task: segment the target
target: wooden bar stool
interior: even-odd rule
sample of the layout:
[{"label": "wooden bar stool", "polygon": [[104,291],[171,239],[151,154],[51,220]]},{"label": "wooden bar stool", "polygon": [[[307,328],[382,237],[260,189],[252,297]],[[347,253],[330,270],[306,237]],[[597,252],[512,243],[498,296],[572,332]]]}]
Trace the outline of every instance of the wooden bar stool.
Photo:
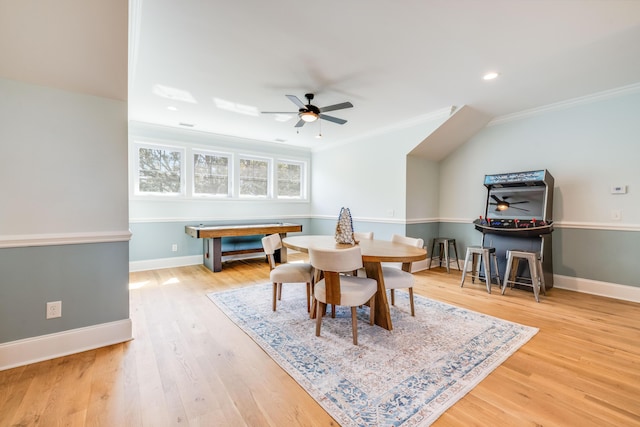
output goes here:
[{"label": "wooden bar stool", "polygon": [[[537,302],[539,302],[539,294],[541,290],[543,294],[546,294],[546,289],[541,258],[539,253],[531,251],[517,250],[507,250],[507,262],[505,271],[505,275],[502,286],[502,294],[505,293],[507,285],[511,285],[532,286],[534,295]],[[517,276],[520,259],[527,261],[530,275],[530,278],[522,277]]]},{"label": "wooden bar stool", "polygon": [[[496,250],[494,247],[476,246],[467,247],[462,273],[461,287],[463,287],[467,272],[469,271],[469,262],[471,262],[471,274],[472,284],[477,277],[480,281],[480,265],[483,264],[484,268],[484,277],[488,293],[491,294],[491,281],[492,277],[495,277],[499,287],[501,286],[496,255]],[[491,268],[490,264],[493,264],[494,275],[491,274]]]},{"label": "wooden bar stool", "polygon": [[[452,246],[455,254],[455,259],[457,266],[458,270],[460,270],[459,260],[458,255],[456,241],[455,239],[438,237],[433,239],[430,254],[433,255],[436,243],[439,247],[439,266],[442,267],[443,255],[446,264],[446,268],[448,273],[450,273],[450,269],[449,266],[450,262],[449,251],[449,247]],[[431,266],[432,257],[430,256],[427,268],[428,270]]]}]

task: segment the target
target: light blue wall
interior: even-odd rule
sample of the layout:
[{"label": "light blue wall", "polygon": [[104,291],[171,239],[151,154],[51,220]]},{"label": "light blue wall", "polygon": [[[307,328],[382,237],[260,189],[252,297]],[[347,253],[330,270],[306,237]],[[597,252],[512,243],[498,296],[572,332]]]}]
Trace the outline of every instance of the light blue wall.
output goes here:
[{"label": "light blue wall", "polygon": [[[303,231],[308,233],[311,201],[272,200],[210,199],[188,197],[147,197],[134,195],[132,176],[129,180],[130,206],[130,227],[132,234],[130,245],[130,261],[160,260],[187,256],[202,255],[202,241],[192,238],[185,233],[184,225],[213,225],[278,222],[289,222],[303,225]],[[297,149],[279,144],[274,144],[186,130],[174,129],[133,122],[130,128],[130,165],[133,170],[133,143],[138,141],[172,145],[192,149],[220,150],[233,155],[258,155],[276,159],[299,160],[307,163],[308,168],[312,169],[310,149]],[[173,243],[178,245],[178,251],[172,252]]]},{"label": "light blue wall", "polygon": [[[0,249],[0,270],[2,274],[0,290],[0,343],[96,325],[129,318],[128,259],[128,242],[115,242],[111,243],[65,245]],[[46,303],[51,301],[62,301],[62,317],[46,320],[45,315]]]},{"label": "light blue wall", "polygon": [[[175,257],[194,256],[203,256],[203,240],[191,237],[185,233],[185,225],[216,225],[261,223],[261,221],[251,220],[227,220],[222,221],[184,222],[186,221],[165,222],[131,223],[132,237],[130,243],[130,261],[162,260]],[[269,222],[288,222],[302,225],[304,234],[311,234],[311,221],[307,218],[274,218],[269,218]],[[178,245],[178,251],[172,252],[173,243]],[[297,233],[288,233],[292,236]]]},{"label": "light blue wall", "polygon": [[[3,200],[0,211],[0,343],[27,338],[129,318],[128,264],[127,133],[127,102],[90,96],[39,86],[0,79],[0,115],[2,122],[0,129],[0,178]],[[47,301],[62,301],[62,318],[45,320]]]},{"label": "light blue wall", "polygon": [[[140,217],[132,219],[132,229],[141,238],[160,233],[153,227],[161,227],[169,235],[184,242],[183,227],[186,222],[219,221],[256,221],[269,218],[306,220],[305,234],[333,234],[341,206],[350,207],[356,230],[373,231],[378,238],[389,239],[394,232],[423,238],[429,247],[433,237],[444,236],[456,238],[462,258],[466,246],[480,243],[482,235],[473,228],[471,221],[484,212],[486,189],[483,185],[484,175],[514,171],[548,169],[555,178],[553,254],[554,272],[566,276],[640,287],[638,267],[629,261],[639,246],[640,204],[637,193],[640,183],[637,164],[640,157],[640,145],[637,140],[640,130],[640,88],[632,87],[618,92],[549,107],[539,111],[494,121],[440,162],[406,155],[441,124],[444,118],[366,136],[349,144],[323,146],[311,153],[311,202],[301,205],[213,203],[194,206],[195,202],[183,202],[175,205],[154,201],[144,203],[132,200],[132,212]],[[166,253],[172,242],[154,240],[162,249],[154,253],[138,249],[135,235],[131,245],[132,260],[176,255]],[[162,223],[162,218],[177,216],[182,220],[170,225],[148,224],[148,218],[159,217],[156,222]],[[628,193],[624,195],[610,195],[610,185],[627,185]],[[192,254],[202,249],[187,241],[183,254]],[[610,220],[613,209],[622,211],[621,221]],[[203,208],[211,209],[211,214],[203,214]],[[586,246],[590,254],[583,257]]]},{"label": "light blue wall", "polygon": [[[553,259],[554,273],[568,276],[632,286],[640,286],[640,270],[637,262],[632,262],[640,247],[640,175],[639,171],[640,147],[638,140],[640,132],[640,87],[636,86],[620,92],[570,104],[561,105],[515,119],[499,121],[487,127],[440,163],[440,217],[448,219],[440,226],[440,233],[450,234],[465,243],[471,241],[478,244],[481,234],[462,224],[468,224],[485,210],[486,194],[483,179],[485,174],[544,169],[548,169],[555,179],[553,219],[556,225],[553,237]],[[628,186],[628,193],[623,195],[611,195],[610,186],[619,184]],[[616,221],[611,219],[612,209],[622,210],[622,220]]]}]

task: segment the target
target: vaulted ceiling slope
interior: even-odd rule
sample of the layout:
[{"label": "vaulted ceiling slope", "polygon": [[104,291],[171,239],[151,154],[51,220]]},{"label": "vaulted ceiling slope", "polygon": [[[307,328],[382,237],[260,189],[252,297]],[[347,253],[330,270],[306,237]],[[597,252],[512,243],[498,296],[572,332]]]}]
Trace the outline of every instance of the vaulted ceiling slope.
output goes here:
[{"label": "vaulted ceiling slope", "polygon": [[[311,148],[357,138],[380,129],[393,129],[447,108],[467,106],[491,119],[640,82],[640,1],[618,0],[411,0],[400,2],[381,0],[326,1],[312,5],[291,0],[198,1],[178,2],[171,0],[130,0],[130,29],[124,28],[118,16],[123,0],[96,3],[79,0],[62,0],[55,2],[0,0],[0,76],[118,99],[127,99],[127,78],[119,71],[127,53],[120,48],[129,39],[128,103],[130,120]],[[295,129],[297,107],[285,95],[294,95],[301,99],[309,92],[316,94],[314,105],[323,106],[349,101],[355,106],[332,114],[348,121],[343,125],[320,120]],[[487,71],[498,71],[498,79],[482,81]],[[263,115],[261,111],[292,112],[287,115]]]},{"label": "vaulted ceiling slope", "polygon": [[[391,128],[444,108],[468,106],[492,118],[639,82],[640,74],[640,2],[615,0],[442,0],[393,2],[385,0],[325,1],[314,5],[289,0],[225,2],[181,2],[159,0],[134,2],[131,75],[130,96],[130,119],[172,126],[191,125],[197,130],[310,147],[355,138],[381,128]],[[298,119],[294,113],[287,118],[257,113],[261,111],[297,112],[297,107],[284,95],[291,94],[303,100],[306,92],[317,94],[313,104],[321,106],[350,101],[355,107],[334,114],[349,121],[343,125],[322,121],[306,124],[298,133],[294,126]],[[482,76],[490,70],[501,74],[494,81],[483,81]],[[321,131],[323,139],[314,138]]]}]

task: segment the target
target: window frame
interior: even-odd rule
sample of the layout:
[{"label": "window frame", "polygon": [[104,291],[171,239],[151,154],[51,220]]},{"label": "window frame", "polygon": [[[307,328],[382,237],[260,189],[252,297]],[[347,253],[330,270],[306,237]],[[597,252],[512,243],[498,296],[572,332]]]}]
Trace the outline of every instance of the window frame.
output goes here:
[{"label": "window frame", "polygon": [[[297,200],[307,200],[307,162],[302,160],[284,159],[275,159],[274,176],[274,189],[275,199],[292,201]],[[285,196],[280,194],[280,188],[279,186],[280,180],[278,175],[279,171],[278,164],[299,165],[300,167],[300,173],[299,177],[300,187],[300,193],[296,196]]]},{"label": "window frame", "polygon": [[[189,150],[190,152],[190,157],[191,161],[190,165],[191,169],[190,177],[191,183],[191,195],[195,198],[229,199],[234,198],[234,186],[235,156],[231,153],[220,151],[197,148],[193,148]],[[228,159],[228,164],[227,177],[228,181],[226,194],[220,194],[200,193],[196,192],[196,184],[195,155],[213,156],[220,157],[224,157]]]},{"label": "window frame", "polygon": [[[273,169],[274,159],[269,157],[245,154],[238,154],[237,169],[236,174],[237,190],[236,194],[238,199],[251,200],[267,200],[274,199],[273,194],[273,187],[274,173]],[[263,161],[267,163],[267,195],[243,195],[241,191],[241,164],[242,160]]]},{"label": "window frame", "polygon": [[[176,145],[155,143],[137,141],[133,143],[134,153],[133,160],[134,164],[133,171],[133,193],[135,196],[150,197],[173,198],[186,197],[186,172],[187,166],[185,163],[187,148]],[[145,149],[171,151],[180,153],[179,192],[166,192],[144,191],[140,191],[140,149]]]},{"label": "window frame", "polygon": [[[244,201],[249,201],[279,203],[309,203],[310,185],[309,175],[311,158],[303,156],[288,156],[280,154],[251,150],[239,150],[223,145],[218,146],[213,144],[193,143],[176,139],[169,140],[140,136],[132,136],[129,142],[129,189],[130,199],[143,200],[168,200],[233,202]],[[140,191],[140,148],[178,152],[180,157],[180,187],[179,192],[164,193],[151,191]],[[217,195],[195,192],[195,175],[194,158],[195,154],[224,156],[229,158],[229,190],[228,195]],[[267,162],[267,194],[254,196],[246,194],[240,196],[240,164],[242,159],[262,161]],[[286,196],[278,195],[277,168],[278,163],[300,164],[301,168],[301,192],[299,197]]]}]

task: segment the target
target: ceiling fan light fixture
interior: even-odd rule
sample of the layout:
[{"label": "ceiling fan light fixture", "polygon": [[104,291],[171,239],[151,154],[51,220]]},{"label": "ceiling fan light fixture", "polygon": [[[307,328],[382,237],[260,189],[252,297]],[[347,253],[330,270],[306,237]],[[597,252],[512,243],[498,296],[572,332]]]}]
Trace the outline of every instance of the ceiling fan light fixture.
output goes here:
[{"label": "ceiling fan light fixture", "polygon": [[300,113],[300,117],[303,121],[308,122],[312,122],[318,119],[318,116],[314,113],[310,111],[306,111],[308,112],[304,112]]}]

